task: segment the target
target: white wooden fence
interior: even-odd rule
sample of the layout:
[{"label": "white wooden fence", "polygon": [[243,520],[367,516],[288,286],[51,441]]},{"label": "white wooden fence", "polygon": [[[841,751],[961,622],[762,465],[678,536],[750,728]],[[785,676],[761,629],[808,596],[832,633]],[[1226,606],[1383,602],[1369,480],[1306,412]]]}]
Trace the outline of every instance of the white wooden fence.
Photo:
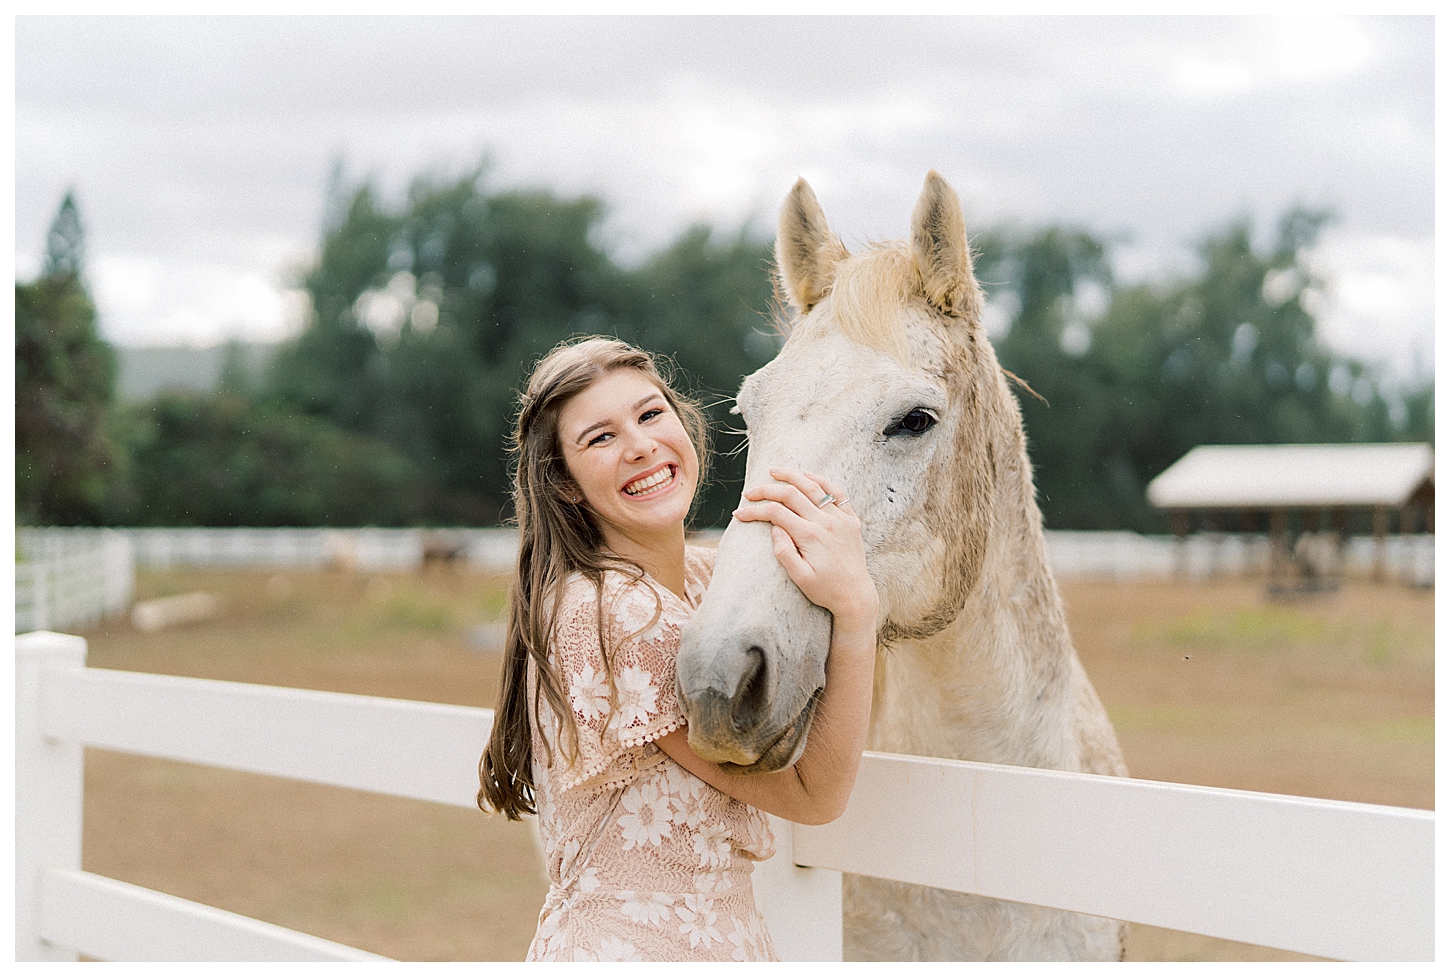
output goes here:
[{"label": "white wooden fence", "polygon": [[21,529],[17,530],[15,576],[15,632],[88,626],[111,614],[128,610],[134,591],[134,563],[131,543],[124,533],[107,529]]},{"label": "white wooden fence", "polygon": [[[840,960],[841,871],[854,872],[1100,915],[1335,958],[1362,960],[1434,959],[1434,812],[979,764],[867,753],[846,815],[826,827],[802,827],[775,820],[780,854],[756,868],[756,893],[783,959]],[[80,870],[84,745],[473,808],[477,762],[491,723],[491,711],[467,707],[86,668],[84,638],[39,632],[16,638],[16,952],[18,960],[94,958],[139,961],[378,959],[362,951]]]},{"label": "white wooden fence", "polygon": [[[507,572],[513,568],[517,544],[516,532],[506,528],[462,528],[442,530],[368,528],[356,529],[292,528],[135,528],[114,530],[76,529],[24,529],[19,536],[35,550],[80,545],[84,539],[129,539],[137,563],[150,567],[245,568],[316,568],[344,564],[363,571],[406,572],[419,568],[430,536],[462,543],[464,557],[473,568],[488,572]],[[1179,541],[1167,536],[1147,536],[1128,531],[1087,531],[1051,530],[1044,533],[1051,565],[1058,579],[1092,577],[1119,581],[1169,579],[1183,572],[1191,579],[1265,573],[1269,564],[1268,537],[1205,533]],[[1434,581],[1434,534],[1387,537],[1383,562],[1394,578],[1427,586]],[[1345,570],[1367,577],[1376,563],[1375,539],[1355,536],[1347,541],[1344,552]],[[47,619],[34,627],[72,626],[77,620]],[[718,530],[698,534],[703,541],[718,538]]]},{"label": "white wooden fence", "polygon": [[[1044,532],[1050,563],[1058,579],[1091,577],[1119,581],[1172,579],[1181,575],[1193,580],[1266,574],[1270,566],[1271,550],[1268,536],[1204,532],[1179,540],[1170,536],[1144,535],[1129,531],[1095,531],[1051,530]],[[1377,553],[1375,538],[1357,536],[1346,539],[1342,555],[1344,573],[1363,578],[1369,577],[1380,559],[1389,578],[1421,586],[1434,584],[1434,534],[1388,535],[1382,555]]]},{"label": "white wooden fence", "polygon": [[139,564],[158,567],[259,568],[318,568],[337,564],[365,571],[402,572],[415,570],[423,563],[425,546],[431,536],[462,544],[464,557],[477,568],[492,572],[508,571],[513,566],[516,548],[516,532],[506,529],[453,529],[432,531],[413,528],[328,529],[324,528],[170,528],[121,529],[133,543]]}]

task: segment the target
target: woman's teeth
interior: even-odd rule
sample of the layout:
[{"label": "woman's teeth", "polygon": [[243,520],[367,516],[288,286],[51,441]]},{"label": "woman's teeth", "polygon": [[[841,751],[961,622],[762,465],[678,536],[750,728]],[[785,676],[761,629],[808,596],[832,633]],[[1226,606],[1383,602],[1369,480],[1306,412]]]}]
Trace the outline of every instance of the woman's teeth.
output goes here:
[{"label": "woman's teeth", "polygon": [[666,467],[648,478],[629,483],[624,489],[625,493],[631,495],[638,495],[646,493],[664,484],[673,478],[674,471],[673,467]]}]

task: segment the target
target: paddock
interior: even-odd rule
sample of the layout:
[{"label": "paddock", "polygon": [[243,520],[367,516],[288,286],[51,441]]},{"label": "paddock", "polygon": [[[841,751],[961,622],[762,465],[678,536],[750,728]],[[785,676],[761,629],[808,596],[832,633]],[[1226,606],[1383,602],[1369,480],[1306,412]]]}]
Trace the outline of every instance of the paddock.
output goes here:
[{"label": "paddock", "polygon": [[[410,900],[408,886],[418,880],[409,875],[444,873],[444,887],[451,885],[456,889],[480,885],[474,874],[476,870],[486,869],[484,855],[475,853],[462,858],[456,855],[454,864],[432,865],[425,871],[413,864],[427,859],[420,856],[431,846],[449,848],[450,834],[465,830],[472,833],[465,839],[458,839],[450,851],[467,851],[481,847],[490,849],[495,868],[503,865],[502,879],[495,878],[489,891],[480,890],[456,891],[442,901],[454,907],[445,911],[428,910],[422,914],[436,924],[440,920],[459,929],[482,930],[495,922],[504,923],[500,913],[489,907],[515,905],[517,917],[502,928],[513,927],[515,941],[521,937],[525,943],[532,928],[532,915],[542,894],[531,874],[538,872],[527,834],[507,830],[519,826],[502,825],[466,809],[471,800],[471,789],[464,801],[449,804],[409,802],[332,787],[317,787],[250,774],[226,772],[210,768],[155,760],[142,760],[116,752],[92,750],[88,752],[87,795],[92,804],[85,831],[85,868],[102,875],[111,875],[195,899],[200,895],[200,901],[229,907],[249,915],[277,922],[318,935],[335,937],[334,942],[349,943],[391,956],[413,959],[516,959],[522,953],[518,945],[499,946],[493,951],[479,950],[477,940],[469,950],[457,944],[449,946],[440,936],[408,936],[402,933],[409,910],[403,904]],[[309,646],[308,631],[320,623],[315,617],[304,620],[293,617],[289,626],[300,634],[289,652],[279,651],[260,663],[256,656],[239,647],[228,650],[216,647],[215,640],[218,633],[238,634],[268,621],[276,625],[300,604],[316,604],[329,610],[328,625],[344,637],[350,634],[358,648],[347,649],[340,643],[336,650],[343,655],[352,654],[360,664],[353,670],[353,678],[341,680],[334,674],[330,684],[342,691],[356,691],[402,695],[418,698],[449,698],[477,703],[491,698],[492,690],[474,679],[472,685],[459,682],[461,670],[485,671],[486,655],[468,649],[464,639],[469,630],[464,618],[449,619],[438,611],[440,605],[430,604],[428,600],[438,600],[437,593],[430,597],[428,591],[418,589],[421,585],[409,577],[380,575],[358,579],[342,574],[317,573],[312,575],[295,575],[290,586],[290,594],[284,592],[287,588],[279,586],[275,575],[253,574],[240,581],[245,584],[232,593],[230,617],[218,623],[218,630],[209,631],[202,626],[173,632],[144,636],[127,632],[125,626],[120,624],[91,630],[94,664],[148,671],[177,671],[231,678],[248,677],[274,684],[308,684],[320,688],[329,687],[329,681],[323,677],[324,663],[320,661],[299,661],[301,647]],[[1238,611],[1224,616],[1230,629],[1237,628],[1245,633],[1239,636],[1248,646],[1232,653],[1215,650],[1209,633],[1214,629],[1195,615],[1193,594],[1179,594],[1180,611],[1164,614],[1162,624],[1142,623],[1133,626],[1139,630],[1138,638],[1128,635],[1130,642],[1158,642],[1158,646],[1143,650],[1139,657],[1145,660],[1165,658],[1167,650],[1187,652],[1190,662],[1184,668],[1204,667],[1203,671],[1192,673],[1197,684],[1203,686],[1208,673],[1219,677],[1207,677],[1208,686],[1220,681],[1225,673],[1248,672],[1247,681],[1252,684],[1264,684],[1263,674],[1255,673],[1253,666],[1271,655],[1273,644],[1304,644],[1306,621],[1282,615],[1295,613],[1270,608],[1258,617]],[[337,849],[331,856],[338,861],[351,861],[356,872],[360,863],[368,865],[371,852],[362,850],[372,845],[387,849],[384,860],[401,867],[400,877],[389,883],[378,879],[377,859],[372,859],[372,866],[363,872],[368,878],[350,890],[358,897],[351,909],[356,911],[363,902],[360,925],[350,930],[348,925],[339,925],[337,919],[326,920],[328,908],[337,909],[338,893],[319,886],[316,880],[298,883],[292,896],[285,895],[290,880],[296,879],[297,863],[318,862],[319,849],[328,845],[329,828],[343,829],[347,824],[369,818],[379,822],[380,833],[353,837],[351,842],[336,842]],[[1129,761],[1138,776],[1161,776],[1165,768],[1162,758],[1146,757],[1141,749],[1133,744],[1158,742],[1164,739],[1162,721],[1164,711],[1172,709],[1172,702],[1159,706],[1156,714],[1150,709],[1128,705],[1124,697],[1122,675],[1132,671],[1126,664],[1092,652],[1089,648],[1084,653],[1084,659],[1095,678],[1104,689],[1105,698],[1124,732]],[[1380,660],[1379,665],[1366,665],[1380,686],[1380,694],[1390,696],[1370,706],[1369,713],[1385,715],[1385,703],[1395,698],[1404,699],[1407,693],[1385,688],[1391,678],[1404,669],[1426,671],[1427,663],[1416,664],[1415,656],[1428,654],[1424,647],[1428,635],[1409,631],[1379,636],[1390,640],[1389,660]],[[155,814],[155,808],[137,808],[135,802],[148,803],[144,796],[160,794],[173,801],[190,797],[197,805],[191,812],[171,812],[154,828],[163,838],[155,839],[142,853],[134,850],[129,854],[96,850],[95,845],[109,835],[114,849],[116,836],[130,830],[145,833],[145,827],[137,822],[146,820],[148,810]],[[1327,630],[1320,637],[1334,638],[1318,641],[1318,649],[1294,656],[1294,667],[1309,667],[1311,657],[1337,674],[1336,682],[1342,683],[1345,672],[1357,660],[1384,654],[1374,651],[1373,638],[1367,637],[1368,645],[1334,649],[1335,640],[1341,643],[1349,640],[1335,629],[1341,626],[1330,619],[1324,626]],[[1085,591],[1069,586],[1065,589],[1075,633],[1080,633],[1079,646],[1097,640],[1091,637],[1096,626],[1086,612],[1102,607],[1116,592],[1125,600],[1142,599],[1143,593],[1129,594],[1114,590],[1110,585],[1104,584],[1095,590]],[[1258,777],[1257,789],[1284,791],[1286,783],[1295,791],[1355,797],[1355,793],[1339,788],[1326,789],[1306,781],[1301,789],[1293,778],[1277,781],[1261,772],[1246,779],[1242,776],[1237,779],[1224,777],[1221,770],[1215,778],[1211,761],[1205,766],[1179,765],[1179,770],[1187,770],[1186,774],[1173,773],[1173,777],[1194,776],[1201,782],[1254,783],[1254,777]],[[245,855],[227,854],[227,838],[238,830],[253,832],[252,840],[257,842],[259,834],[286,834],[291,830],[294,843],[302,845],[300,851],[268,852],[264,843],[261,852],[253,851]],[[1259,946],[1277,945],[1312,953],[1317,952],[1304,943],[1285,940],[1275,936],[1250,935],[1250,931],[1215,929],[1217,923],[1185,925],[1182,918],[1175,917],[1171,922],[1160,916],[1155,925],[1190,931],[1196,925],[1201,929],[1250,943],[1257,941]],[[212,579],[196,580],[194,575],[172,577],[143,573],[138,583],[139,597],[152,596],[179,584],[213,586],[230,580],[237,582],[238,574],[218,574]],[[820,847],[829,843],[828,836],[810,837],[811,833],[821,829],[810,829],[796,854],[798,860],[817,859],[812,863],[822,867],[814,871],[825,872],[843,868],[865,869],[871,872],[872,867],[846,862],[834,864],[828,850]],[[316,832],[307,840],[307,830],[297,833],[297,828],[288,828],[281,820],[277,809],[253,810],[246,805],[259,797],[264,799],[271,797],[277,802],[273,808],[299,808],[304,819],[334,817],[340,824],[303,826]],[[186,862],[189,854],[194,862],[197,845],[211,845],[216,847],[218,865],[212,867],[216,874],[206,879],[206,871],[201,872],[202,880],[187,882],[176,876],[176,867]],[[1400,804],[1428,806],[1428,793],[1400,788],[1378,789],[1371,785],[1367,795],[1388,799]],[[977,809],[991,805],[991,791],[1004,789],[1000,785],[994,786],[982,771],[971,771],[971,790],[962,784],[963,795],[982,798]],[[987,827],[979,827],[976,838],[977,844],[974,850],[1013,851],[1012,842],[992,837]],[[1415,721],[1402,721],[1398,727],[1390,716],[1375,735],[1402,735],[1408,728],[1416,738],[1420,735]],[[340,609],[346,602],[346,592],[351,592],[367,613],[361,618],[348,618]],[[467,592],[471,582],[466,576],[450,581],[442,578],[431,580],[428,587],[455,587],[462,593]],[[496,610],[496,604],[488,605],[494,597],[480,597],[480,592],[475,591],[470,599],[483,617]],[[1422,810],[1396,815],[1407,823],[1419,823],[1429,830],[1431,816]],[[1161,893],[1153,889],[1153,884],[1137,880],[1134,887],[1155,896],[1151,901],[1160,908],[1169,905]],[[844,845],[848,853],[881,846],[881,838],[874,838],[870,845],[862,845],[860,837],[853,837]],[[152,863],[148,873],[137,873],[125,865],[127,858],[137,856]],[[363,637],[370,631],[389,632],[392,644],[369,644]],[[1155,919],[1125,910],[1117,905],[1113,910],[1123,918],[1136,919],[1140,923],[1153,923]],[[1410,953],[1382,950],[1369,956],[1373,959],[1408,959]],[[1321,810],[1323,801],[1301,800],[1290,803],[1291,807]],[[199,646],[209,648],[209,654],[194,654],[190,662],[183,661],[185,648]],[[818,947],[805,954],[809,958],[825,959],[829,957],[829,947]],[[977,873],[977,882],[994,871],[990,866],[978,865],[971,869]],[[1194,798],[1219,797],[1219,791],[1189,791]],[[239,605],[248,592],[256,605],[250,613]],[[130,794],[125,796],[106,792],[115,789],[119,782],[126,782]],[[1205,954],[1202,946],[1185,954],[1180,946],[1176,959]],[[1149,934],[1156,936],[1160,931],[1137,926],[1133,932],[1134,937]],[[355,817],[336,817],[336,812],[344,805],[349,809],[356,808]],[[1171,591],[1165,590],[1154,598],[1159,605],[1170,603]],[[263,861],[263,872],[247,873],[248,862]],[[463,878],[474,878],[473,882],[447,881],[450,868]],[[1318,955],[1337,956],[1356,956],[1342,951],[1332,952],[1319,946]],[[1376,591],[1365,598],[1370,602],[1380,602],[1389,593]],[[433,665],[437,671],[431,687],[422,675]],[[1409,602],[1429,595],[1399,592]],[[934,857],[931,871],[939,871],[946,860]],[[458,908],[460,904],[474,906],[477,916],[470,918],[467,910]],[[808,905],[811,901],[796,897],[790,903],[798,907]],[[1225,947],[1216,945],[1207,951],[1211,955],[1216,952],[1222,958]],[[1250,820],[1256,824],[1265,821],[1258,809]],[[868,780],[863,780],[859,798],[867,797]],[[1173,684],[1174,673],[1170,672],[1158,679]],[[1008,819],[1013,825],[1026,823],[1015,815]],[[1351,833],[1357,838],[1367,837],[1363,830],[1357,829]],[[1404,754],[1403,743],[1398,743],[1392,752]],[[215,794],[217,783],[232,787]],[[887,794],[899,796],[898,786],[886,790]],[[1234,658],[1235,667],[1223,668],[1228,658]],[[1242,888],[1241,880],[1233,880],[1230,889]],[[1404,904],[1405,915],[1414,916],[1414,909]],[[1392,899],[1403,899],[1404,893],[1398,888]],[[1139,958],[1143,958],[1144,940],[1139,940]],[[1303,742],[1288,746],[1289,751],[1303,747]],[[1384,813],[1383,808],[1375,805],[1372,809],[1375,814]],[[316,585],[324,589],[314,596],[311,589]],[[281,894],[263,891],[270,885],[273,890],[282,890]],[[792,838],[802,838],[800,831],[791,831]],[[451,641],[465,647],[448,649]],[[1163,956],[1174,959],[1174,951],[1170,949]],[[328,653],[325,649],[316,656],[324,660]],[[106,824],[119,819],[129,825]],[[1115,800],[1110,807],[1120,808],[1122,802]],[[230,876],[231,892],[225,891],[227,880]],[[956,868],[966,871],[966,863],[959,863]],[[1189,788],[1173,788],[1169,793],[1177,796],[1176,791]],[[1427,855],[1422,864],[1428,866],[1432,863]],[[1035,809],[1042,805],[1035,800],[1030,806]],[[414,648],[410,658],[403,649]],[[1289,684],[1301,680],[1290,675]],[[1208,772],[1210,776],[1197,776],[1198,771]],[[419,823],[432,826],[424,830],[418,827]],[[1396,869],[1396,875],[1407,877],[1402,870]],[[841,822],[842,827],[847,825],[852,815]],[[1359,608],[1348,608],[1349,612],[1358,614]],[[1133,954],[1132,936],[1130,937],[1130,958]],[[1118,707],[1114,709],[1113,698],[1120,700]],[[1183,662],[1184,655],[1176,655],[1177,662]],[[1365,770],[1374,765],[1371,760],[1366,762]],[[1175,856],[1175,865],[1182,861],[1181,856]],[[438,690],[453,690],[441,696]],[[471,774],[471,767],[465,764],[465,771]],[[888,764],[885,776],[892,775]],[[241,673],[250,668],[251,676]],[[1259,959],[1274,958],[1260,954]],[[762,872],[762,886],[767,884]],[[1398,660],[1407,656],[1415,660]],[[949,776],[934,772],[932,776]],[[904,865],[909,862],[893,858]],[[141,782],[135,782],[139,771]],[[1223,861],[1216,856],[1215,864]],[[1309,738],[1316,738],[1312,730]],[[1038,893],[1034,898],[1043,899]],[[533,899],[532,908],[527,904]]]}]

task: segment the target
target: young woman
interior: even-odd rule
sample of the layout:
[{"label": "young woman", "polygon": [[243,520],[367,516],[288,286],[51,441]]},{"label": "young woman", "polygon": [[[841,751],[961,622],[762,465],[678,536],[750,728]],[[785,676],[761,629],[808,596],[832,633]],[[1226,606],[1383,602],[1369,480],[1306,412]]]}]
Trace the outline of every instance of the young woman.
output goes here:
[{"label": "young woman", "polygon": [[858,521],[836,487],[819,476],[793,471],[773,471],[774,482],[747,491],[735,519],[771,523],[777,557],[804,594],[835,616],[825,689],[804,751],[793,767],[770,774],[738,776],[692,753],[675,689],[674,663],[682,626],[702,598],[713,566],[713,550],[685,544],[685,524],[701,475],[708,438],[702,411],[670,388],[647,353],[614,340],[595,338],[560,345],[538,364],[522,396],[512,447],[516,460],[514,499],[521,537],[517,573],[510,597],[502,691],[488,748],[481,761],[479,805],[514,819],[537,812],[551,886],[528,957],[532,960],[768,960],[776,957],[750,887],[751,862],[773,855],[774,841],[762,810],[802,823],[825,823],[841,814],[853,786],[869,720],[878,603],[866,566]]}]

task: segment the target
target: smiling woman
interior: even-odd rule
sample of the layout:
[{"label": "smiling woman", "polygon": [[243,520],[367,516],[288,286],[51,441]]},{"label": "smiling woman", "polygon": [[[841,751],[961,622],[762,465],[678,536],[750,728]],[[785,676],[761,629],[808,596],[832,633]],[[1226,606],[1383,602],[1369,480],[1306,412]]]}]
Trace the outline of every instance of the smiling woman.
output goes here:
[{"label": "smiling woman", "polygon": [[825,686],[816,699],[817,728],[807,744],[789,728],[780,734],[799,759],[772,773],[744,776],[696,755],[689,745],[674,675],[681,630],[702,599],[713,568],[713,551],[685,544],[685,526],[704,465],[706,431],[700,409],[671,389],[648,354],[615,340],[593,338],[558,346],[538,364],[523,394],[512,446],[516,456],[514,499],[521,536],[517,572],[510,597],[501,694],[488,749],[481,761],[479,805],[512,818],[538,813],[550,886],[529,960],[770,960],[776,953],[752,894],[752,862],[772,856],[775,844],[763,811],[811,824],[839,816],[855,780],[869,715],[878,600],[866,568],[859,522],[836,487],[820,477],[788,470],[747,492],[736,519],[771,523],[777,558],[804,595],[833,616],[834,629]]},{"label": "smiling woman", "polygon": [[616,369],[565,403],[559,415],[559,441],[565,464],[579,489],[571,500],[587,507],[610,553],[637,562],[678,595],[684,586],[653,559],[654,552],[668,553],[684,547],[684,527],[699,480],[700,462],[687,430],[652,377],[636,369]]}]

